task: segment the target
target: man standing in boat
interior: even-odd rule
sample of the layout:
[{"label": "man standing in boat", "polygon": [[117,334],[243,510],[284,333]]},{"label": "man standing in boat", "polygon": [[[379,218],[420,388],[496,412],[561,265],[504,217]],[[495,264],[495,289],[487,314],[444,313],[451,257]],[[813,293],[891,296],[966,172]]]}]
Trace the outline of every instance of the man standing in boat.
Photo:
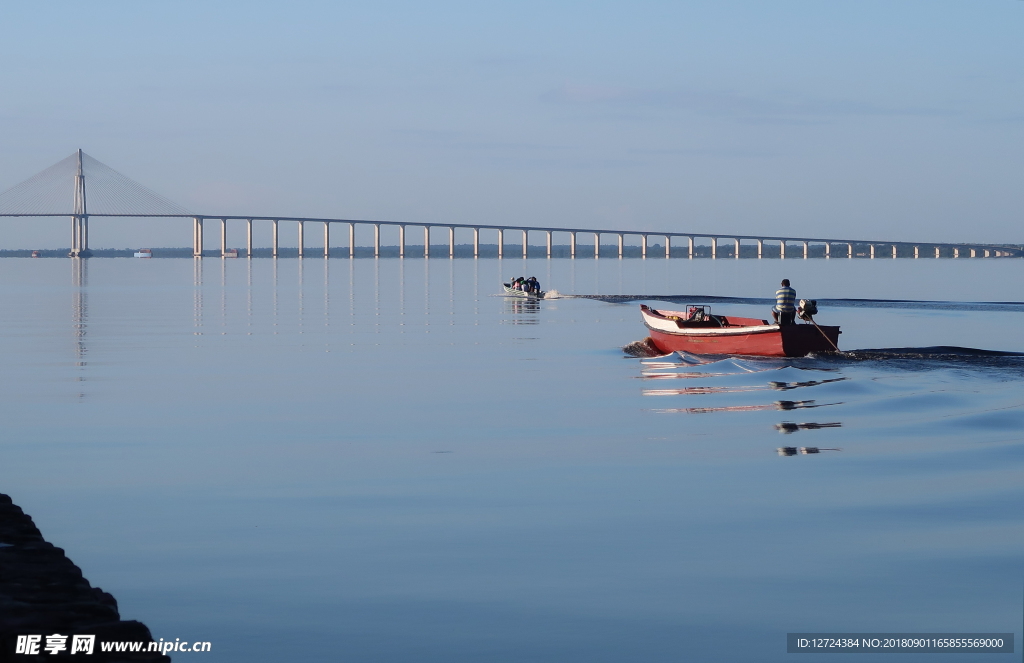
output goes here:
[{"label": "man standing in boat", "polygon": [[776,304],[771,311],[775,322],[781,326],[786,325],[794,324],[796,311],[796,292],[794,288],[790,287],[790,281],[784,278],[781,282],[781,287],[776,293]]}]

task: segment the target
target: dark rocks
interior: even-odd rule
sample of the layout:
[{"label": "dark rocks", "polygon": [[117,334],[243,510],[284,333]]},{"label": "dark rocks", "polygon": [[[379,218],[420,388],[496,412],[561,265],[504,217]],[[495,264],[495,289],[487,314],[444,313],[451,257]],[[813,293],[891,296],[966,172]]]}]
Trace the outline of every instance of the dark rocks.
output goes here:
[{"label": "dark rocks", "polygon": [[[91,585],[83,576],[82,571],[66,557],[63,550],[45,541],[30,517],[6,495],[0,494],[0,663],[64,660],[93,661],[107,663],[123,662],[170,663],[170,658],[155,652],[102,652],[102,643],[111,641],[150,642],[152,637],[147,627],[138,621],[121,621],[115,597]],[[81,652],[70,654],[74,635],[95,635],[92,655]],[[18,636],[41,636],[37,654],[16,653]],[[66,649],[50,654],[44,650],[49,635],[67,635]]]}]

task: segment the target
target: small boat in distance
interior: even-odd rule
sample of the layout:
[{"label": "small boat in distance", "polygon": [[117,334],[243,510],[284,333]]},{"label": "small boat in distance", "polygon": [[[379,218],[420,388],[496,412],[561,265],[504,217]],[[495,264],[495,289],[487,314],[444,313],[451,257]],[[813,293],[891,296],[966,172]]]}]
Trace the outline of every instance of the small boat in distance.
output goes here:
[{"label": "small boat in distance", "polygon": [[139,258],[152,258],[152,249],[141,249],[134,253],[134,257]]},{"label": "small boat in distance", "polygon": [[679,351],[697,354],[803,357],[812,352],[837,352],[840,330],[838,326],[820,326],[812,321],[784,325],[772,324],[765,320],[711,314],[711,307],[704,305],[688,306],[685,312],[656,310],[641,304],[641,314],[644,323],[650,331],[650,338],[656,348],[666,354]]},{"label": "small boat in distance", "polygon": [[224,258],[239,258],[239,253],[238,249],[225,249],[222,256]]},{"label": "small boat in distance", "polygon": [[510,284],[503,282],[503,286],[506,296],[524,298],[543,299],[545,295],[545,291],[529,292],[512,288]]},{"label": "small boat in distance", "polygon": [[33,250],[35,251],[32,251],[31,256],[33,258],[37,258],[41,257],[41,252],[37,250]]}]

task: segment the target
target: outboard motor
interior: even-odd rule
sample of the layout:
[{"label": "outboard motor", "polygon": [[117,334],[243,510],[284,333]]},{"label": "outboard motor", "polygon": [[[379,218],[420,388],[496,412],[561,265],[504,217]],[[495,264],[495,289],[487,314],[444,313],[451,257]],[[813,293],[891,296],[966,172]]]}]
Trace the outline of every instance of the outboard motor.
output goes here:
[{"label": "outboard motor", "polygon": [[816,300],[809,300],[803,299],[798,302],[797,314],[801,320],[812,321],[812,317],[818,313],[816,302]]}]

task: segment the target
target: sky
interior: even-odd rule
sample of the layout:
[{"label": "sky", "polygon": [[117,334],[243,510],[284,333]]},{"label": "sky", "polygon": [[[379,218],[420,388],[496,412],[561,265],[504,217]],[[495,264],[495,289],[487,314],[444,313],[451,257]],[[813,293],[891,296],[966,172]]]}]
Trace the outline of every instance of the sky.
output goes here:
[{"label": "sky", "polygon": [[[0,191],[8,188],[80,149],[195,213],[377,219],[415,223],[477,223],[681,232],[828,236],[903,241],[1023,242],[1024,170],[1024,1],[839,1],[631,2],[373,2],[3,3],[0,7]],[[190,221],[92,221],[93,247],[190,246]],[[68,221],[62,220],[0,220],[0,248],[68,247]]]}]

